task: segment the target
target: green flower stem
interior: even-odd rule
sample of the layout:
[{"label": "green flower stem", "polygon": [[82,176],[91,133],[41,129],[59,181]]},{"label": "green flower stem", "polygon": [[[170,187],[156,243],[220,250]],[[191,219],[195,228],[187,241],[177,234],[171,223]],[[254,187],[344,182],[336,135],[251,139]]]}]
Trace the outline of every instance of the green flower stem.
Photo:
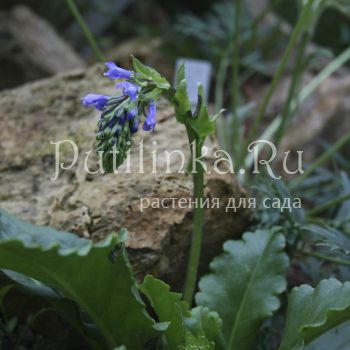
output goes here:
[{"label": "green flower stem", "polygon": [[291,181],[290,186],[291,189],[293,189],[299,185],[302,184],[305,179],[319,167],[325,163],[328,160],[340,149],[348,143],[350,142],[350,131],[349,131],[318,158],[308,167],[302,175],[298,177]]},{"label": "green flower stem", "polygon": [[269,88],[266,96],[260,108],[257,116],[253,123],[253,124],[248,135],[247,140],[242,150],[242,160],[244,159],[246,154],[248,145],[253,141],[255,137],[261,123],[266,113],[267,108],[273,95],[275,91],[286,67],[290,57],[293,49],[298,39],[300,34],[304,28],[307,23],[309,17],[309,13],[312,7],[313,0],[308,0],[308,3],[304,7],[300,17],[292,34],[290,38],[286,49]]},{"label": "green flower stem", "polygon": [[99,48],[95,39],[93,35],[89,29],[82,16],[79,11],[79,10],[74,1],[75,0],[66,0],[66,2],[70,10],[81,28],[81,29],[87,40],[91,48],[94,52],[96,56],[99,61],[104,62],[106,61],[102,52]]},{"label": "green flower stem", "polygon": [[311,217],[313,216],[321,213],[325,211],[330,208],[334,207],[348,200],[350,200],[350,194],[345,194],[347,195],[340,196],[331,200],[327,202],[308,211],[307,215],[309,216],[307,217]]},{"label": "green flower stem", "polygon": [[[192,303],[197,280],[198,268],[201,254],[203,230],[204,210],[201,203],[204,199],[204,170],[200,164],[197,164],[196,168],[196,172],[192,171],[194,190],[194,199],[196,202],[195,211],[194,209],[193,228],[192,239],[189,259],[187,267],[187,271],[184,294],[184,298],[190,306]],[[196,142],[194,147],[191,147],[192,159],[198,159],[202,153],[202,142]],[[191,138],[189,135],[189,139],[191,143]]]}]

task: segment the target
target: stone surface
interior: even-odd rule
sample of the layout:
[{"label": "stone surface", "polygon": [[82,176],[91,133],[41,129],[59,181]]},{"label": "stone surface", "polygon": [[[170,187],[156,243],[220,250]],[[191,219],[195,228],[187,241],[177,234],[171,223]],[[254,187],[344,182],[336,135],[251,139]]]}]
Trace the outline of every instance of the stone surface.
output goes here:
[{"label": "stone surface", "polygon": [[[102,77],[103,67],[98,65],[84,71],[70,72],[0,93],[0,207],[28,221],[42,225],[49,225],[97,240],[125,226],[129,231],[128,250],[138,278],[149,272],[160,276],[177,285],[184,279],[183,269],[191,235],[193,208],[148,208],[140,213],[140,198],[190,198],[192,189],[191,177],[187,174],[173,173],[165,174],[166,157],[164,152],[178,149],[189,155],[185,129],[176,122],[172,109],[166,101],[159,102],[157,115],[158,123],[155,133],[142,132],[137,135],[131,156],[131,174],[126,173],[127,165],[123,165],[118,174],[88,175],[83,169],[85,152],[93,149],[95,127],[99,117],[98,112],[81,107],[80,98],[88,92],[112,93],[114,89],[114,83]],[[205,239],[203,261],[207,261],[220,251],[223,241],[240,236],[250,222],[250,211],[245,209],[225,213],[225,207],[229,197],[244,197],[244,192],[230,175],[211,174],[206,177],[205,195],[212,198],[220,197],[221,207],[206,209]],[[62,172],[56,181],[51,180],[55,172],[55,146],[50,141],[55,142],[67,139],[74,141],[79,148],[78,166]],[[61,161],[69,165],[72,154],[71,146],[63,148]],[[144,146],[144,173],[138,173],[141,140]],[[213,164],[212,153],[215,149],[215,142],[207,143],[208,154],[207,158],[208,164]],[[152,151],[156,151],[158,174],[152,174]],[[181,158],[173,155],[172,169],[179,169]],[[97,168],[97,160],[91,151],[90,168]]]}]

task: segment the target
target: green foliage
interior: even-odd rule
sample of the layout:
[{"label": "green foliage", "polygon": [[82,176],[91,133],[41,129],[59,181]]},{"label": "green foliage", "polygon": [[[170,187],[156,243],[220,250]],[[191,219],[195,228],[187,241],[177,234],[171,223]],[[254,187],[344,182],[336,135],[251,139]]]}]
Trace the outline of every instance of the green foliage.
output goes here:
[{"label": "green foliage", "polygon": [[[1,210],[0,215],[0,266],[8,276],[20,285],[31,291],[49,298],[58,311],[72,323],[89,341],[93,349],[144,349],[163,334],[165,341],[157,344],[161,349],[178,350],[213,350],[252,349],[257,334],[264,320],[272,315],[279,307],[278,295],[284,291],[286,286],[285,277],[288,259],[284,252],[285,240],[279,229],[258,230],[254,233],[246,233],[241,241],[227,241],[224,246],[224,254],[214,259],[210,266],[211,273],[201,279],[196,299],[199,306],[190,310],[180,294],[171,292],[165,283],[149,275],[140,286],[135,285],[124,247],[125,231],[118,236],[113,235],[97,245],[68,233],[26,224]],[[317,338],[326,339],[327,344],[337,344],[337,349],[345,350],[348,338],[347,328],[340,326],[341,333],[330,330],[350,319],[350,282],[342,283],[334,279],[322,281],[315,289],[306,285],[293,289],[289,299],[285,332],[280,350],[300,350],[309,344],[308,350],[322,349]],[[147,314],[137,289],[148,298],[160,323],[155,323]],[[9,288],[0,290],[0,305]]]},{"label": "green foliage", "polygon": [[306,22],[305,29],[310,32],[313,33],[315,29],[320,16],[326,8],[327,6],[327,0],[299,0],[300,13],[301,12],[305,9],[306,9],[307,13],[307,17]]},{"label": "green foliage", "polygon": [[146,85],[151,82],[155,84],[158,88],[165,90],[169,90],[170,86],[169,82],[163,77],[154,69],[145,65],[138,60],[137,58],[133,57],[132,58],[133,67],[136,73],[135,80],[140,86],[142,86]]},{"label": "green foliage", "polygon": [[350,235],[346,233],[341,232],[331,227],[325,227],[310,225],[305,228],[305,230],[314,236],[310,239],[318,243],[316,244],[328,247],[332,252],[336,252],[345,254],[350,256]]},{"label": "green foliage", "polygon": [[223,339],[222,330],[222,321],[217,312],[211,310],[206,307],[199,306],[191,309],[191,317],[186,320],[187,328],[194,334],[198,336],[201,334],[205,334],[208,340],[214,342],[216,345],[216,349],[224,349],[225,347]]},{"label": "green foliage", "polygon": [[350,322],[347,322],[329,331],[320,337],[305,348],[307,350],[330,350],[330,344],[332,344],[332,350],[348,350],[350,342]]},{"label": "green foliage", "polygon": [[[209,12],[201,17],[197,15],[186,13],[179,15],[175,24],[174,29],[176,33],[174,40],[180,40],[180,51],[176,52],[177,56],[190,57],[197,57],[209,59],[216,68],[226,59],[230,60],[233,49],[232,37],[234,37],[236,25],[235,21],[236,3],[220,1],[214,4]],[[270,57],[272,52],[275,52],[278,45],[275,40],[280,41],[281,37],[278,26],[257,31],[256,27],[257,23],[256,19],[251,15],[249,7],[242,1],[240,15],[240,46],[239,50],[242,56],[241,59],[242,64],[247,70],[258,71],[265,75],[270,68],[263,61]],[[188,37],[189,49],[186,50],[187,39]]]},{"label": "green foliage", "polygon": [[185,79],[185,64],[183,63],[182,62],[176,72],[175,80],[175,84],[177,88],[178,87],[179,83]]},{"label": "green foliage", "polygon": [[278,198],[283,203],[287,198],[292,203],[295,197],[288,188],[287,184],[281,180],[271,179],[268,175],[261,177],[261,181],[254,186],[254,193],[258,200],[258,209],[255,213],[257,220],[257,226],[260,228],[268,228],[272,226],[280,226],[291,231],[292,227],[304,225],[305,221],[304,215],[304,210],[301,208],[296,208],[292,207],[290,210],[286,209],[284,210],[267,208],[264,202],[267,198]]},{"label": "green foliage", "polygon": [[185,343],[177,348],[177,350],[215,350],[215,346],[213,343],[209,342],[207,338],[202,334],[198,336],[195,336],[189,332],[186,333]]},{"label": "green foliage", "polygon": [[[350,256],[349,237],[334,229],[306,225],[308,218],[301,209],[275,215],[266,210],[258,215],[260,229],[244,234],[242,240],[225,242],[224,253],[210,263],[211,273],[200,280],[198,293],[195,298],[198,306],[191,310],[180,294],[171,292],[167,284],[151,276],[147,276],[141,285],[136,285],[125,249],[126,232],[122,230],[119,235],[113,234],[98,244],[66,232],[59,232],[51,228],[29,225],[0,210],[0,267],[7,276],[28,291],[48,298],[62,316],[69,320],[83,336],[87,338],[92,348],[103,349],[136,350],[140,349],[183,350],[249,350],[253,348],[262,325],[280,306],[279,296],[285,291],[288,258],[285,252],[286,239],[282,232],[294,237],[289,247],[297,248],[302,230],[312,232],[317,236],[316,243],[325,245]],[[310,350],[319,345],[317,338],[331,339],[335,337],[333,329],[350,319],[350,282],[342,283],[334,279],[321,282],[315,289],[306,285],[293,289],[289,299],[285,332],[280,350],[302,350],[308,345]],[[166,95],[174,105],[177,121],[185,125],[190,143],[197,142],[193,155],[201,156],[201,148],[207,136],[215,131],[215,118],[210,116],[204,100],[203,86],[198,86],[198,103],[193,113],[188,96],[184,64],[178,69],[175,89],[156,71],[133,57],[134,73],[133,80],[143,88],[138,97],[138,110],[142,112],[151,100],[155,100],[162,94]],[[325,2],[307,0],[302,18],[293,34],[261,114],[263,118],[268,104],[281,76],[298,35],[304,30],[310,30],[303,22],[310,14],[308,25],[312,27]],[[194,254],[190,256],[190,287],[185,290],[185,298],[191,303],[194,291],[200,253],[203,217],[203,211],[199,212],[196,207],[194,218]],[[281,180],[269,184],[264,180],[264,188],[259,190],[265,195],[285,201],[294,199],[288,188]],[[299,181],[303,183],[316,168],[334,155],[348,140],[349,134],[313,163]],[[348,222],[349,202],[347,198],[336,203],[340,208],[334,221],[342,224]],[[194,176],[195,198],[204,198],[203,187],[203,171],[199,171],[201,178]],[[152,319],[143,304],[139,291],[148,299],[159,323]],[[344,330],[336,340],[340,350],[349,337]],[[350,191],[349,178],[343,179],[345,193]],[[8,289],[0,290],[0,307]],[[298,182],[293,189],[301,189]]]},{"label": "green foliage", "polygon": [[207,136],[215,132],[215,120],[217,116],[211,118],[209,114],[208,109],[205,102],[203,86],[199,83],[198,90],[198,101],[196,110],[192,115],[191,106],[187,91],[187,83],[185,77],[185,68],[183,63],[179,68],[176,74],[176,90],[173,99],[177,121],[185,125],[189,129],[190,141],[196,140],[202,144]]},{"label": "green foliage", "polygon": [[187,82],[185,78],[185,66],[183,62],[178,69],[176,73],[176,89],[175,94],[173,100],[175,111],[176,118],[179,123],[185,124],[187,118],[191,118],[191,104],[188,96],[187,89]]},{"label": "green foliage", "polygon": [[[133,349],[144,349],[145,342],[157,334],[152,327],[154,322],[146,313],[142,302],[138,294],[124,246],[125,235],[112,235],[102,242],[95,244],[89,241],[80,239],[72,234],[59,232],[49,228],[38,228],[20,221],[2,211],[0,211],[0,268],[7,269],[23,273],[43,283],[51,288],[57,289],[67,298],[74,301],[95,325],[102,336],[101,340],[104,346],[111,348],[121,344]],[[123,322],[116,322],[117,318]]]},{"label": "green foliage", "polygon": [[182,300],[182,295],[178,293],[170,292],[170,289],[168,285],[152,276],[146,276],[143,282],[139,287],[140,291],[147,296],[158,317],[160,322],[168,322],[169,325],[165,331],[165,337],[170,350],[176,349],[180,344],[184,342],[186,331],[184,323],[184,317],[190,316],[188,304]]},{"label": "green foliage", "polygon": [[191,118],[191,105],[188,97],[187,90],[187,81],[184,79],[177,84],[177,88],[175,93],[174,100],[175,113],[177,121],[180,123],[185,124],[186,120],[190,118]]},{"label": "green foliage", "polygon": [[210,117],[207,106],[206,107],[205,102],[203,86],[199,83],[198,90],[198,101],[197,110],[193,113],[193,118],[187,121],[187,125],[192,129],[196,136],[199,140],[203,140],[210,134],[215,133],[215,120]]},{"label": "green foliage", "polygon": [[226,341],[228,350],[237,348],[241,350],[250,349],[254,343],[254,340],[263,321],[279,308],[280,303],[277,296],[285,290],[286,286],[285,276],[288,265],[288,258],[283,251],[285,244],[285,238],[275,229],[269,230],[259,230],[254,233],[246,233],[241,241],[229,241],[224,244],[224,254],[214,259],[210,265],[211,273],[200,280],[199,287],[200,291],[196,296],[196,300],[199,305],[204,305],[217,312],[223,320],[223,334]]},{"label": "green foliage", "polygon": [[310,343],[324,333],[350,319],[350,282],[342,283],[334,279],[322,280],[315,289],[307,285],[303,285],[292,290],[288,303],[287,316],[285,330],[280,350],[303,350],[304,346]]},{"label": "green foliage", "polygon": [[16,239],[21,241],[28,246],[33,245],[41,246],[45,250],[51,248],[54,242],[61,248],[62,252],[67,254],[74,249],[82,249],[91,245],[91,242],[88,240],[66,232],[61,232],[49,227],[40,227],[32,225],[17,219],[16,217],[0,209],[0,241],[12,240]]}]

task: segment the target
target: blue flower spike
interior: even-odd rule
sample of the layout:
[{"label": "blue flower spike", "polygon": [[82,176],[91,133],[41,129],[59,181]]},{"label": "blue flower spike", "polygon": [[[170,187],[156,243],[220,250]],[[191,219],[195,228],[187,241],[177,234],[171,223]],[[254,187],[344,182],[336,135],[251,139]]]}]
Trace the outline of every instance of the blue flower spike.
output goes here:
[{"label": "blue flower spike", "polygon": [[121,94],[110,96],[98,94],[88,94],[82,100],[83,106],[93,106],[102,112],[101,117],[97,125],[96,142],[95,147],[101,157],[104,170],[108,172],[112,172],[123,163],[131,146],[134,134],[138,132],[143,113],[145,118],[143,125],[143,130],[148,131],[154,131],[156,124],[156,101],[163,91],[168,91],[171,85],[155,71],[133,58],[134,71],[127,70],[117,66],[114,62],[105,62],[107,69],[103,75],[111,79],[123,79],[123,81],[116,84],[116,88],[121,90]]}]

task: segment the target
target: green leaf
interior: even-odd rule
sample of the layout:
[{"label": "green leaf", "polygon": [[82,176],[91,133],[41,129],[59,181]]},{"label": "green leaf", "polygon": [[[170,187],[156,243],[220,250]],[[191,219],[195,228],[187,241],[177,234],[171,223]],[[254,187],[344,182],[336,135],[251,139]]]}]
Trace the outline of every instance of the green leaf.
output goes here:
[{"label": "green leaf", "polygon": [[42,297],[53,299],[60,299],[64,298],[63,295],[42,283],[20,273],[4,269],[1,271],[9,278],[13,281],[22,289],[26,292],[32,294]]},{"label": "green leaf", "polygon": [[198,86],[198,104],[199,110],[194,114],[193,118],[186,120],[186,125],[191,128],[200,140],[204,140],[206,136],[215,132],[215,125],[216,125],[214,120],[210,118],[209,113],[207,107],[205,103],[204,92],[203,86],[200,83]]},{"label": "green leaf", "polygon": [[226,111],[225,109],[221,109],[219,112],[214,115],[211,119],[212,121],[216,121],[218,117],[219,117]]},{"label": "green leaf", "polygon": [[178,83],[174,98],[175,112],[177,121],[183,124],[185,124],[186,120],[190,119],[192,117],[191,112],[191,104],[189,100],[187,89],[187,83],[185,79],[183,79]]},{"label": "green leaf", "polygon": [[185,338],[185,343],[179,346],[176,350],[215,350],[215,345],[206,338],[204,334],[198,335],[200,336],[195,336],[189,332],[187,332]]},{"label": "green leaf", "polygon": [[293,289],[289,297],[285,330],[280,350],[300,350],[324,333],[350,319],[350,282],[342,283],[335,279],[328,279],[320,282],[315,289],[308,285],[303,285]]},{"label": "green leaf", "polygon": [[185,67],[183,63],[177,71],[176,80],[176,89],[173,101],[177,121],[186,125],[187,131],[191,134],[190,138],[190,142],[193,142],[196,138],[197,142],[203,143],[206,137],[210,134],[214,133],[216,124],[215,121],[218,116],[224,111],[222,110],[212,118],[210,116],[205,102],[203,85],[199,84],[198,87],[198,101],[196,110],[192,115],[191,108],[191,103],[188,96],[187,86],[187,82],[185,78]]},{"label": "green leaf", "polygon": [[303,24],[304,30],[311,32],[309,33],[313,33],[316,26],[320,17],[325,9],[326,9],[328,0],[299,0],[300,13],[300,17],[304,16],[304,20]]},{"label": "green leaf", "polygon": [[222,329],[222,321],[217,312],[209,310],[207,307],[198,306],[191,310],[191,317],[186,320],[186,327],[192,334],[196,335],[205,334],[206,338],[210,341],[216,343],[216,349],[225,349],[226,347],[223,340]]},{"label": "green leaf", "polygon": [[171,322],[165,332],[165,336],[170,350],[171,349],[176,349],[178,345],[184,342],[185,334],[184,317],[191,315],[188,310],[189,308],[187,303],[182,300],[182,295],[178,293],[170,292],[170,289],[168,285],[162,281],[157,279],[152,276],[146,276],[143,282],[139,287],[142,293],[144,293],[149,300],[157,315],[160,322]]},{"label": "green leaf", "polygon": [[58,231],[49,227],[41,227],[29,224],[20,220],[16,219],[16,217],[0,209],[0,241],[14,239],[22,240],[26,245],[37,244],[46,249],[50,247],[53,243],[57,243],[65,253],[69,253],[70,251],[91,246],[91,241],[84,238],[81,238],[76,235],[66,232]]},{"label": "green leaf", "polygon": [[223,321],[223,334],[227,344],[227,350],[237,349],[242,350],[251,349],[260,327],[263,321],[279,308],[280,304],[278,297],[286,288],[286,272],[288,265],[288,256],[283,252],[285,245],[284,237],[277,228],[268,230],[258,230],[254,233],[245,233],[241,241],[229,241],[224,244],[224,254],[214,259],[210,265],[211,273],[200,280],[199,287],[200,291],[196,296],[197,303],[217,312]]},{"label": "green leaf", "polygon": [[115,235],[111,235],[104,241],[96,244],[76,237],[72,234],[59,232],[49,228],[40,228],[20,221],[5,212],[0,211],[0,268],[15,271],[26,275],[45,284],[51,288],[57,289],[67,298],[76,302],[80,308],[95,324],[102,336],[107,348],[124,345],[131,349],[144,349],[144,344],[157,333],[152,328],[154,322],[146,313],[144,305],[139,296],[123,242],[125,237],[119,238]]},{"label": "green leaf", "polygon": [[318,338],[305,348],[305,350],[330,350],[330,344],[332,344],[332,350],[348,350],[350,342],[350,322],[347,322],[329,331],[320,337]]},{"label": "green leaf", "polygon": [[178,87],[181,81],[182,82],[185,78],[185,64],[183,63],[182,62],[178,69],[176,73],[176,78],[175,85],[176,83],[176,88],[178,88]]},{"label": "green leaf", "polygon": [[144,80],[149,80],[153,82],[157,87],[164,90],[168,90],[171,87],[168,81],[163,77],[154,69],[145,65],[138,60],[138,59],[133,56],[132,57],[132,61],[135,72],[139,75],[134,78],[137,80],[140,78]]},{"label": "green leaf", "polygon": [[152,100],[156,101],[163,92],[163,90],[159,88],[156,88],[142,95],[139,95],[139,101],[142,101],[147,103],[151,100]]}]

